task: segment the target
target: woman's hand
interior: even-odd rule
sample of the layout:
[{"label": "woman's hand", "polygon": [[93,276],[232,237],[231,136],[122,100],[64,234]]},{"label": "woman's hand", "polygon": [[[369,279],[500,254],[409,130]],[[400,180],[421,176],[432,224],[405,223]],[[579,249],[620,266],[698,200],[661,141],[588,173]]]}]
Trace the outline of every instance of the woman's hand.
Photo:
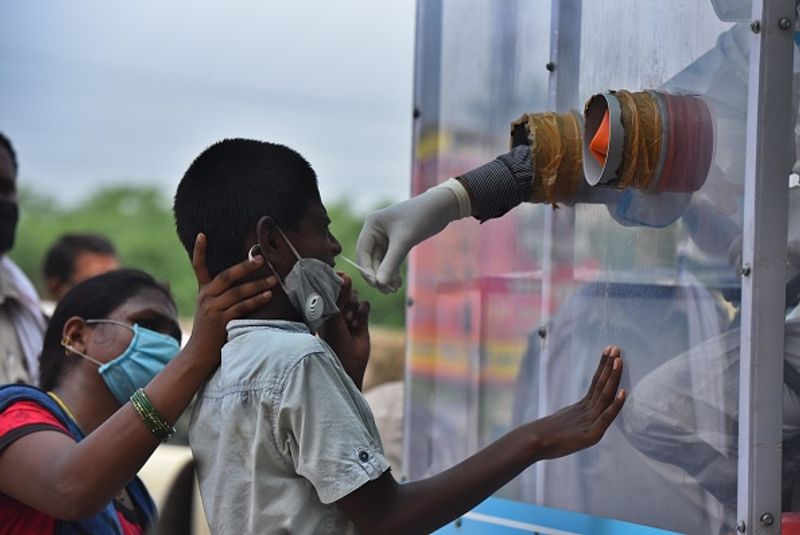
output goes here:
[{"label": "woman's hand", "polygon": [[207,237],[200,232],[197,237],[193,252],[192,265],[198,282],[199,292],[192,334],[187,344],[192,346],[197,357],[213,361],[215,365],[219,363],[221,348],[226,340],[226,326],[229,321],[243,317],[266,304],[272,297],[271,289],[278,283],[276,277],[272,276],[239,284],[239,281],[258,270],[263,264],[263,258],[259,256],[254,257],[254,261],[245,260],[225,270],[212,279],[207,268],[206,259]]},{"label": "woman's hand", "polygon": [[[108,504],[136,474],[159,443],[129,403],[124,405],[77,444],[73,438],[58,431],[40,430],[21,437],[0,451],[0,492],[55,518],[69,520],[78,519],[95,514]],[[211,279],[206,266],[206,237],[201,233],[197,238],[193,254],[193,265],[200,289],[193,333],[186,347],[145,387],[146,395],[168,423],[174,423],[212,370],[218,366],[227,322],[263,306],[271,297],[270,290],[278,281],[273,277],[236,284],[243,278],[254,273],[260,266],[260,262],[241,262]]]}]

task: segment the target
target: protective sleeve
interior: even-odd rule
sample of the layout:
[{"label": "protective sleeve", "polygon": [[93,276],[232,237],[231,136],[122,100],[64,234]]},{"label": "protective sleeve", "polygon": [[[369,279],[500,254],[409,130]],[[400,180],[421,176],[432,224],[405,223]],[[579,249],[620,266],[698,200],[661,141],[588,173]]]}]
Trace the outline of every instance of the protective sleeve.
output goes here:
[{"label": "protective sleeve", "polygon": [[521,203],[530,198],[533,176],[533,168],[530,147],[526,145],[520,145],[490,162],[468,172],[458,178],[468,191],[472,202],[473,210],[481,221],[500,217]]},{"label": "protective sleeve", "polygon": [[364,398],[334,360],[335,356],[325,353],[309,354],[299,361],[289,374],[283,388],[278,408],[276,437],[278,446],[290,460],[297,474],[307,479],[315,489],[322,503],[327,504],[337,501],[368,482],[381,476],[390,466],[384,455],[372,414]]}]

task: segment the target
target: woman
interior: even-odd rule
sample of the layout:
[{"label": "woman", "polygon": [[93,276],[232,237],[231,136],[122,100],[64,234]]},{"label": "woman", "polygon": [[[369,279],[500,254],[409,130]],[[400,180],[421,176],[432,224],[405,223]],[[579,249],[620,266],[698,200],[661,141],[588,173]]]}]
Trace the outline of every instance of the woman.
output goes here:
[{"label": "woman", "polygon": [[260,267],[260,260],[242,262],[211,280],[205,267],[205,237],[200,234],[195,246],[193,265],[200,287],[194,329],[186,347],[181,351],[175,304],[167,289],[141,270],[117,270],[85,281],[70,290],[56,308],[46,333],[40,363],[40,388],[17,385],[0,386],[0,535],[27,533],[143,534],[155,521],[154,505],[136,474],[161,441],[169,437],[172,426],[209,374],[218,366],[227,322],[265,304],[270,298],[274,277],[236,284]]}]

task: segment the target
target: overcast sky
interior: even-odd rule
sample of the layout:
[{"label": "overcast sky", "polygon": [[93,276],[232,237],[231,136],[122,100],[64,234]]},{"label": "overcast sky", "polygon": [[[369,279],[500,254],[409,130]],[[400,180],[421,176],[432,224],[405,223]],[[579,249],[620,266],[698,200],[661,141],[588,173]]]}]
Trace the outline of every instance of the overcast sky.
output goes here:
[{"label": "overcast sky", "polygon": [[25,0],[0,0],[0,129],[14,141],[20,161],[20,181],[67,201],[75,201],[100,185],[115,183],[156,184],[170,196],[187,165],[204,147],[224,137],[251,137],[285,143],[302,152],[317,170],[324,201],[346,198],[361,210],[382,199],[398,199],[408,196],[410,176],[414,18],[414,1],[319,0],[119,2],[81,0],[41,2]]}]

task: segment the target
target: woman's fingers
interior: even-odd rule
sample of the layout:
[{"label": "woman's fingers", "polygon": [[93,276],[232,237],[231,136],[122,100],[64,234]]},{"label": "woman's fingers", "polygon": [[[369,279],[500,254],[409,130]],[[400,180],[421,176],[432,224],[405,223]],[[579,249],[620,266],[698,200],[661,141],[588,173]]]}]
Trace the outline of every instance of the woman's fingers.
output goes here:
[{"label": "woman's fingers", "polygon": [[206,257],[207,239],[204,233],[199,233],[196,238],[192,256],[192,264],[196,278],[198,282],[198,287],[201,288],[210,282],[211,278],[207,268]]},{"label": "woman's fingers", "polygon": [[245,299],[236,301],[232,306],[226,309],[223,315],[226,323],[231,320],[240,318],[259,308],[264,306],[272,297],[272,292],[267,290]]},{"label": "woman's fingers", "polygon": [[246,301],[272,289],[277,283],[277,278],[274,276],[270,276],[264,279],[260,279],[241,284],[228,289],[218,296],[216,296],[216,301],[215,308],[222,310],[228,309],[236,305],[237,303]]},{"label": "woman's fingers", "polygon": [[264,262],[263,256],[254,256],[253,262],[247,259],[223,271],[213,278],[206,288],[206,292],[213,296],[218,296],[233,286],[241,279],[261,268]]}]

